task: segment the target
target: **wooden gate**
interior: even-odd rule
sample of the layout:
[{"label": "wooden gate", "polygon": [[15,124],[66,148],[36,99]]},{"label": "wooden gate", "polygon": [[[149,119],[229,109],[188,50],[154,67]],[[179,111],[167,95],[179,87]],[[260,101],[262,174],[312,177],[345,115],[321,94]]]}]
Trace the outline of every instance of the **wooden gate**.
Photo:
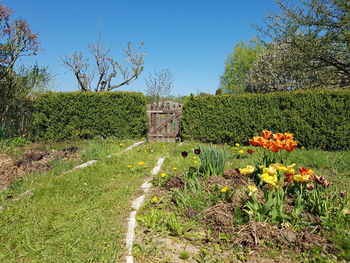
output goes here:
[{"label": "wooden gate", "polygon": [[147,104],[147,111],[149,128],[148,133],[148,140],[152,141],[175,142],[180,133],[180,118],[182,111],[182,107],[179,103],[170,101],[164,101],[160,102],[155,102],[151,104]]}]

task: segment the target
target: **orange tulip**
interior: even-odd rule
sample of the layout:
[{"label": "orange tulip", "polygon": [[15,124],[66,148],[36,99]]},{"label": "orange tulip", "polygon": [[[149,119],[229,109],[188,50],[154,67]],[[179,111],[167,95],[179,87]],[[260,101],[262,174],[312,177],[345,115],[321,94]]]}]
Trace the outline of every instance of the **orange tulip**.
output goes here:
[{"label": "orange tulip", "polygon": [[273,143],[269,148],[270,151],[274,152],[278,152],[280,149],[276,143]]},{"label": "orange tulip", "polygon": [[266,140],[265,139],[264,144],[266,147],[267,148],[271,147],[274,143],[274,141],[272,140]]},{"label": "orange tulip", "polygon": [[272,132],[267,130],[263,130],[262,132],[262,136],[264,139],[268,139],[274,134]]},{"label": "orange tulip", "polygon": [[315,173],[312,169],[307,169],[303,167],[301,167],[300,166],[299,171],[302,175],[311,175]]},{"label": "orange tulip", "polygon": [[292,140],[293,138],[293,134],[285,132],[283,135],[285,141],[286,140]]},{"label": "orange tulip", "polygon": [[290,140],[288,140],[286,141],[286,145],[285,149],[289,152],[293,151],[296,147],[298,143],[298,142]]},{"label": "orange tulip", "polygon": [[285,136],[281,133],[277,133],[273,135],[273,137],[275,140],[279,140],[279,141],[283,139],[284,137]]}]

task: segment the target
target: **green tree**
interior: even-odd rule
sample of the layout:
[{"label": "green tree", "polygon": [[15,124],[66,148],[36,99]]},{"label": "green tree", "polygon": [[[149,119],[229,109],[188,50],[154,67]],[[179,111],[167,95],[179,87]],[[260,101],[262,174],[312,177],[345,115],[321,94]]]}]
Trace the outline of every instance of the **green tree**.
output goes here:
[{"label": "green tree", "polygon": [[[319,86],[331,88],[345,88],[350,87],[350,0],[300,0],[296,2],[289,0],[275,0],[280,9],[279,13],[269,16],[266,20],[266,26],[257,29],[266,37],[269,37],[273,44],[270,51],[275,52],[281,51],[277,57],[282,58],[281,52],[287,55],[286,61],[281,64],[274,59],[268,61],[267,58],[272,56],[267,55],[260,63],[270,63],[271,66],[280,67],[274,79],[266,75],[264,76],[260,75],[261,81],[264,77],[270,80],[264,84],[266,88],[268,83],[282,83],[284,88],[275,85],[274,91],[279,89],[286,90],[289,84],[298,83],[295,85],[291,85],[290,90],[298,86],[305,89]],[[288,84],[278,80],[283,79],[289,79]],[[305,71],[308,74],[298,74]],[[287,61],[294,61],[290,65]],[[264,73],[269,74],[268,70]],[[259,89],[264,88],[260,85]]]},{"label": "green tree", "polygon": [[4,136],[6,137],[18,135],[25,130],[27,122],[31,118],[25,113],[28,112],[28,102],[39,92],[41,92],[47,88],[48,83],[52,80],[52,76],[45,67],[41,68],[36,65],[32,67],[17,66],[19,59],[26,56],[32,56],[37,55],[40,50],[39,45],[39,40],[38,35],[33,32],[28,24],[23,19],[13,19],[11,10],[4,5],[0,5],[0,137]]},{"label": "green tree", "polygon": [[221,88],[223,88],[225,92],[230,93],[238,94],[246,92],[248,83],[247,78],[249,74],[251,68],[254,63],[263,49],[262,45],[255,39],[248,42],[240,42],[235,45],[233,53],[229,55],[225,62],[225,69],[224,73],[220,78],[220,84]]}]

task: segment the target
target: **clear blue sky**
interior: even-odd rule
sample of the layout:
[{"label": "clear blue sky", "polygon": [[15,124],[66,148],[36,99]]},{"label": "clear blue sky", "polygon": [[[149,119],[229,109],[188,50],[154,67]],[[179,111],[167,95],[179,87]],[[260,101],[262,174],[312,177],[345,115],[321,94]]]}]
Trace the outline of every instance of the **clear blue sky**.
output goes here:
[{"label": "clear blue sky", "polygon": [[219,77],[223,72],[225,59],[233,49],[234,44],[241,40],[245,41],[255,36],[256,32],[252,24],[261,24],[268,11],[276,11],[276,6],[273,0],[138,0],[131,1],[110,0],[3,0],[1,1],[15,12],[14,16],[25,19],[39,36],[41,41],[41,46],[45,51],[34,58],[23,60],[26,64],[37,62],[40,66],[48,66],[51,72],[55,75],[56,91],[70,91],[77,90],[77,85],[73,75],[62,65],[61,55],[68,55],[76,51],[82,51],[87,54],[87,45],[97,40],[100,32],[102,32],[105,42],[111,46],[111,54],[118,58],[129,40],[136,44],[140,40],[144,41],[144,51],[148,54],[145,58],[145,70],[135,82],[121,89],[131,91],[145,91],[145,77],[154,69],[169,68],[173,73],[175,80],[174,95],[186,95],[192,93],[203,92],[214,93],[219,85]]}]

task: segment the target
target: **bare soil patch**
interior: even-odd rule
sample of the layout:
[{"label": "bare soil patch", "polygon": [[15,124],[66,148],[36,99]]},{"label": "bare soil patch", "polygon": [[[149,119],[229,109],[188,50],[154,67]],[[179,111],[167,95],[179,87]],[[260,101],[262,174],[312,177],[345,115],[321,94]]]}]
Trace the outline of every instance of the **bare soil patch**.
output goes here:
[{"label": "bare soil patch", "polygon": [[41,149],[29,149],[24,152],[21,158],[16,159],[4,154],[5,155],[0,156],[0,190],[6,189],[11,185],[14,180],[20,179],[31,173],[41,173],[52,169],[51,161],[55,159],[65,160],[72,159],[79,159],[78,148],[76,147],[70,147],[59,150],[54,150],[50,151]]}]

